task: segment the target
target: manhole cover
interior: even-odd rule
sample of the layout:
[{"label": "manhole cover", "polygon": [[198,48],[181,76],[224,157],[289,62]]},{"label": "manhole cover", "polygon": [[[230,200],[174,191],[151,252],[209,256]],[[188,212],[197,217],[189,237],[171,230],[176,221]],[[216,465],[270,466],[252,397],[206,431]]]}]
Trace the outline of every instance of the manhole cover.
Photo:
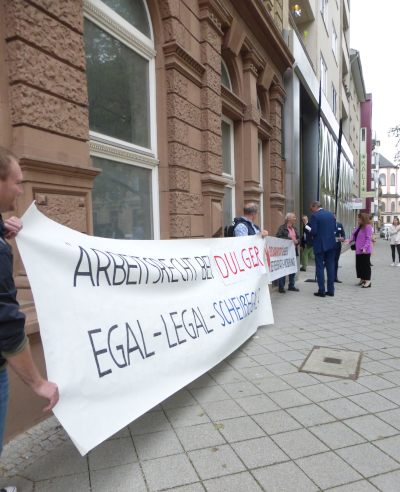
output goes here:
[{"label": "manhole cover", "polygon": [[362,352],[315,346],[305,360],[299,369],[299,371],[309,373],[335,377],[355,380],[358,378],[361,364]]}]

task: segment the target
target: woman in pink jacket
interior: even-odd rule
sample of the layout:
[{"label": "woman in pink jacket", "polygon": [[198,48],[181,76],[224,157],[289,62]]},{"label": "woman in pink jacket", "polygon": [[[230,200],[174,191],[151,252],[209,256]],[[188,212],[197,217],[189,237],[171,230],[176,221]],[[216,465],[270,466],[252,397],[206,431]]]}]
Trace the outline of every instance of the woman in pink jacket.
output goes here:
[{"label": "woman in pink jacket", "polygon": [[360,280],[359,284],[363,288],[367,288],[371,287],[371,269],[370,258],[373,247],[372,237],[373,239],[373,229],[370,223],[369,215],[366,213],[358,213],[358,228],[354,230],[349,242],[355,244],[356,262],[356,270],[357,276]]}]

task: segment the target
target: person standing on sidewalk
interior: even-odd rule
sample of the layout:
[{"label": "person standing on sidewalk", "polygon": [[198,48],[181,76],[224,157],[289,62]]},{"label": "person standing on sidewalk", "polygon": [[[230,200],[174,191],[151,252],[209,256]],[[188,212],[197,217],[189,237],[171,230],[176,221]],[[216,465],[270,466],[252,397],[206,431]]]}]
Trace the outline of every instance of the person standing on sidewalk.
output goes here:
[{"label": "person standing on sidewalk", "polygon": [[[318,291],[314,295],[319,297],[334,296],[335,259],[336,246],[335,229],[336,222],[332,212],[324,210],[321,206],[320,202],[316,201],[311,204],[310,209],[313,213],[309,226],[313,239],[313,245],[316,267],[316,273],[318,285]],[[325,267],[327,274],[327,288],[325,291],[325,277],[324,273]]]},{"label": "person standing on sidewalk", "polygon": [[[20,311],[17,299],[17,292],[13,277],[13,260],[11,246],[6,241],[15,237],[22,228],[22,222],[14,216],[3,221],[0,215],[0,456],[2,450],[8,401],[8,376],[6,366],[7,362],[24,382],[39,396],[47,399],[48,403],[44,411],[52,409],[58,401],[59,397],[57,385],[44,379],[40,374],[32,358],[28,340],[24,330],[25,324],[25,315]],[[10,152],[0,147],[0,213],[15,211],[17,197],[22,194],[22,172],[17,158]],[[7,487],[0,490],[0,492],[16,492],[16,487]]]},{"label": "person standing on sidewalk", "polygon": [[342,247],[342,243],[345,241],[346,237],[344,228],[342,224],[336,220],[336,214],[334,214],[334,216],[336,223],[335,233],[336,239],[335,265],[335,280],[333,280],[337,283],[342,283],[338,278],[338,273],[339,261],[341,253]]},{"label": "person standing on sidewalk", "polygon": [[[398,217],[394,217],[392,224],[388,230],[389,237],[392,256],[392,262],[391,266],[396,266],[400,267],[400,223]],[[396,248],[398,255],[398,261],[397,266],[395,261],[396,253]]]},{"label": "person standing on sidewalk", "polygon": [[[277,238],[286,239],[292,240],[295,246],[296,256],[298,256],[298,246],[300,242],[298,232],[295,226],[296,219],[296,215],[293,213],[287,213],[285,219],[285,223],[280,226],[277,232],[276,236]],[[296,273],[292,273],[294,274],[289,274],[289,283],[288,290],[290,291],[299,292],[299,289],[295,287],[295,281]],[[285,276],[278,278],[279,293],[285,293]]]},{"label": "person standing on sidewalk", "polygon": [[368,288],[371,287],[371,266],[370,259],[373,247],[372,239],[373,233],[373,228],[370,223],[369,216],[367,213],[358,213],[358,228],[354,230],[354,231],[348,243],[355,243],[356,263],[356,272],[357,276],[360,280],[359,285],[364,288]]},{"label": "person standing on sidewalk", "polygon": [[254,222],[258,213],[258,205],[254,202],[249,202],[244,205],[244,209],[243,216],[234,219],[234,223],[233,236],[237,237],[257,234],[261,231],[262,238],[268,236],[268,231],[263,229],[262,231]]},{"label": "person standing on sidewalk", "polygon": [[301,250],[300,254],[301,266],[300,271],[306,271],[307,269],[309,259],[313,257],[313,244],[312,237],[310,231],[306,228],[307,224],[310,228],[307,215],[303,215],[302,219],[303,225],[303,229],[301,241]]}]

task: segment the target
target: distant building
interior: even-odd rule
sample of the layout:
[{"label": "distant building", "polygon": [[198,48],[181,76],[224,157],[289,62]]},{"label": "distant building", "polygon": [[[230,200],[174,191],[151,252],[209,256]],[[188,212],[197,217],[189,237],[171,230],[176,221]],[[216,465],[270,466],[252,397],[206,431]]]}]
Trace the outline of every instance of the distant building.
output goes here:
[{"label": "distant building", "polygon": [[382,222],[382,224],[387,223],[391,223],[396,216],[400,218],[400,166],[391,162],[381,154],[378,154],[379,170],[379,182],[380,188],[379,205]]}]

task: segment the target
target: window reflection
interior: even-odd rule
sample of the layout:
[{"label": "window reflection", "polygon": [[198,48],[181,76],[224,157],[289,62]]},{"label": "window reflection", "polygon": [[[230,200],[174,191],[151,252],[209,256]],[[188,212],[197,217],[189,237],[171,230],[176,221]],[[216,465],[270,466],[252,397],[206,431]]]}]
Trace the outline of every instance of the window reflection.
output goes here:
[{"label": "window reflection", "polygon": [[95,179],[93,192],[94,232],[96,236],[120,239],[152,239],[152,205],[151,170],[96,157],[93,157],[93,163],[95,167],[102,169],[102,173]]}]

